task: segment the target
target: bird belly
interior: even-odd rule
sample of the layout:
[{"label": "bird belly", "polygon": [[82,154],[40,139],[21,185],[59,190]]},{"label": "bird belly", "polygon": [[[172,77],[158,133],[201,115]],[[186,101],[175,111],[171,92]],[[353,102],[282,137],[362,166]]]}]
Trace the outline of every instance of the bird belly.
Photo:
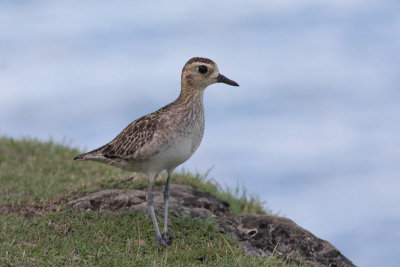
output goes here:
[{"label": "bird belly", "polygon": [[186,140],[177,140],[172,144],[167,145],[162,149],[157,154],[153,156],[149,165],[153,166],[153,169],[157,169],[159,171],[166,169],[171,169],[181,164],[190,158],[198,147],[198,145],[192,146],[194,145],[192,140]]}]

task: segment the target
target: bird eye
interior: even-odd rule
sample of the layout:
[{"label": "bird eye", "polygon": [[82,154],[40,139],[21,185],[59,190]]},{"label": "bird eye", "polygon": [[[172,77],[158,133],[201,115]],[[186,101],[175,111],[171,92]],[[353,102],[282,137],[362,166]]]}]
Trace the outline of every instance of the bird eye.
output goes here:
[{"label": "bird eye", "polygon": [[198,67],[198,71],[203,74],[205,74],[208,70],[206,66],[202,65]]}]

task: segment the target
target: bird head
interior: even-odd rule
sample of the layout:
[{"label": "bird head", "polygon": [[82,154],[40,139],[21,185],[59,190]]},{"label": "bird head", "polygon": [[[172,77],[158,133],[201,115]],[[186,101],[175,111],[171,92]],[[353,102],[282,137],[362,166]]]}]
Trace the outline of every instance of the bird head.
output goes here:
[{"label": "bird head", "polygon": [[218,67],[215,62],[209,59],[205,58],[198,57],[194,57],[187,62],[183,68],[182,73],[182,86],[183,88],[188,86],[192,88],[203,90],[208,86],[215,83],[223,83],[234,86],[240,86],[234,81],[229,79],[223,75],[219,73]]}]

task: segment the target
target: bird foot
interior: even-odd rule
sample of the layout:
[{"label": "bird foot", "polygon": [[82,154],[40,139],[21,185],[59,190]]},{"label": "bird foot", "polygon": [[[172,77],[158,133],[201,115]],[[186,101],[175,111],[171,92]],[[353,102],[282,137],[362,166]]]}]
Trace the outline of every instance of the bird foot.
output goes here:
[{"label": "bird foot", "polygon": [[162,248],[166,248],[168,245],[166,241],[163,241],[165,240],[161,237],[157,237],[157,245],[159,252]]},{"label": "bird foot", "polygon": [[176,235],[171,234],[167,232],[163,232],[162,234],[162,238],[166,243],[169,247],[171,245],[173,240],[175,236]]}]

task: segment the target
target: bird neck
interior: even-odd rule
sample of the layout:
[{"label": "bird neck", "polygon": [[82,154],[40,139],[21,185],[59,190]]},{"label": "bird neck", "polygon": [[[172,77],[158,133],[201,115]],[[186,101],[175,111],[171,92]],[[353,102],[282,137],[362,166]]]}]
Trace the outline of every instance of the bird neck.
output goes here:
[{"label": "bird neck", "polygon": [[196,105],[203,105],[203,97],[204,89],[193,88],[190,86],[185,85],[187,86],[184,87],[182,86],[181,92],[177,100],[180,104],[187,106]]}]

